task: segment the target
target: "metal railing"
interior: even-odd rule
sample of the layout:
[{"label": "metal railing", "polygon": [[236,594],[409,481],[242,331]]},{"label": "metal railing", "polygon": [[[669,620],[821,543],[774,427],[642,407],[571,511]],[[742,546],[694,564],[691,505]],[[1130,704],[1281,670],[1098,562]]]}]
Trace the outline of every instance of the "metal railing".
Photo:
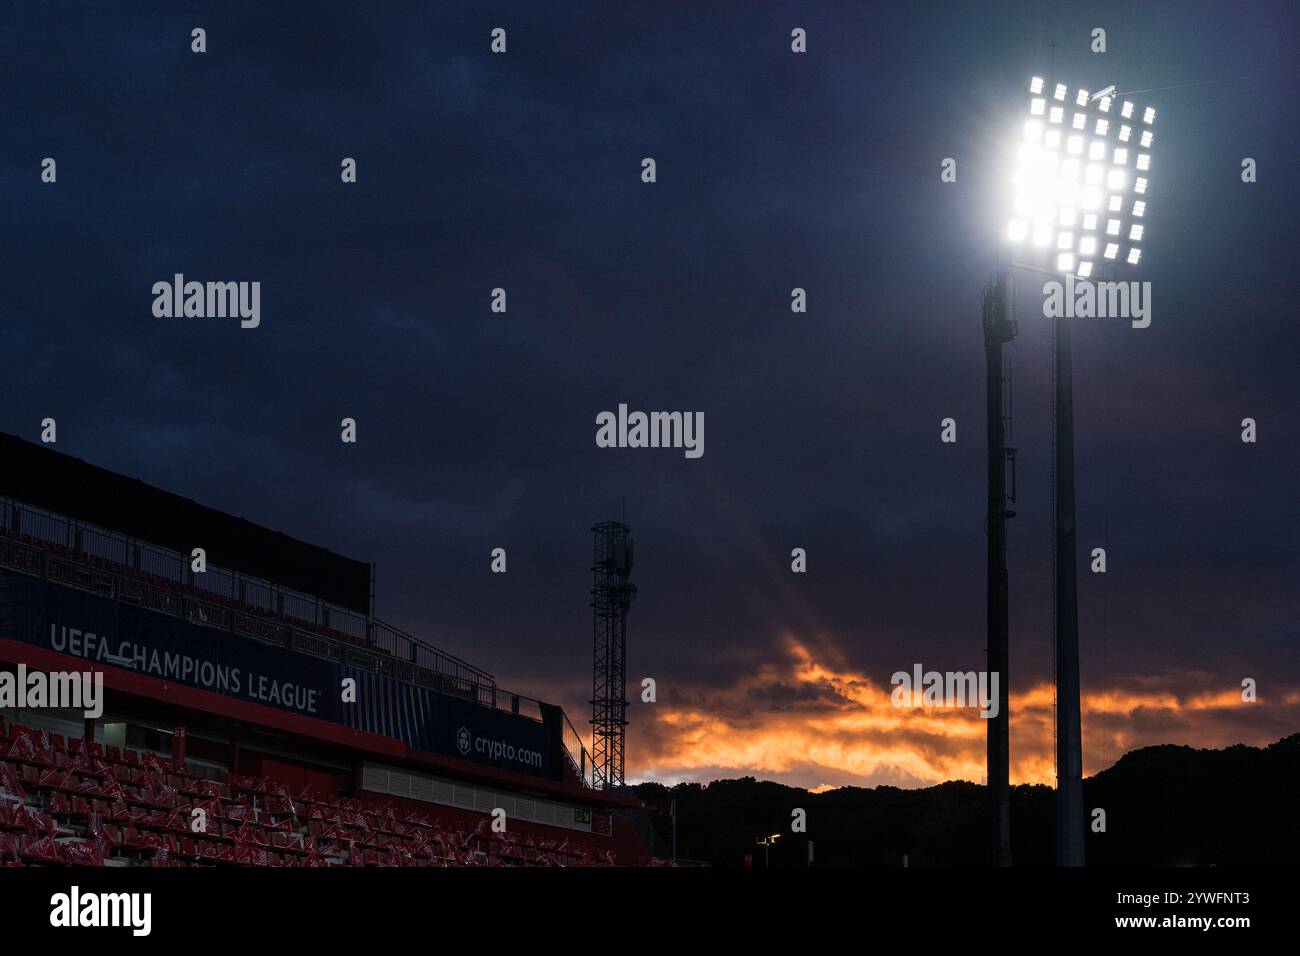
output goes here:
[{"label": "metal railing", "polygon": [[570,762],[571,768],[581,780],[584,786],[591,788],[596,787],[594,764],[591,756],[585,745],[583,739],[570,722],[568,716],[564,713],[563,722],[563,741],[565,754]]},{"label": "metal railing", "polygon": [[[10,499],[0,501],[0,565],[50,581],[211,627],[339,662],[541,723],[541,701],[498,688],[492,675],[393,626],[274,583],[209,564],[205,573],[194,574],[185,555]],[[585,786],[594,786],[591,756],[567,716],[563,714],[563,747],[566,759]],[[23,543],[22,535],[47,546]],[[108,563],[97,565],[86,557]]]},{"label": "metal railing", "polygon": [[[0,527],[71,552],[98,558],[128,572],[135,572],[207,594],[216,600],[238,604],[243,610],[275,617],[277,625],[293,627],[308,634],[314,631],[330,632],[376,648],[396,658],[461,681],[495,687],[495,680],[490,674],[391,625],[308,594],[210,563],[202,574],[191,572],[189,556],[11,499],[0,499]],[[217,613],[218,617],[226,617],[230,611]]]}]

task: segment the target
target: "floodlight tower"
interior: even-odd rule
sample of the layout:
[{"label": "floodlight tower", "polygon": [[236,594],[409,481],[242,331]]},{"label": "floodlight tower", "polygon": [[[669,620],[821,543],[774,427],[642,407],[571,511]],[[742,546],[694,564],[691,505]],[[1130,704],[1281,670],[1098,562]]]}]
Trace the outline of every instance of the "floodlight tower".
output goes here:
[{"label": "floodlight tower", "polygon": [[[1080,88],[1072,98],[1064,83],[1047,90],[1040,76],[1030,82],[1029,116],[1024,126],[1016,175],[1014,217],[1008,225],[1008,238],[1027,258],[1044,260],[1050,268],[1022,262],[1016,264],[1065,278],[1066,297],[1072,300],[1074,279],[1088,281],[1103,263],[1138,265],[1143,237],[1154,109],[1147,107],[1138,120],[1133,102],[1117,99],[1112,87],[1093,97]],[[1063,867],[1084,865],[1084,827],[1079,663],[1071,344],[1068,317],[1057,315],[1054,330],[1054,468],[1055,484],[1054,549],[1057,773],[1057,864]]]},{"label": "floodlight tower", "polygon": [[1014,450],[1006,446],[1006,425],[1010,418],[1008,378],[1004,373],[1003,345],[1013,340],[1016,334],[1010,276],[1003,274],[985,290],[983,302],[983,326],[986,355],[986,397],[988,456],[988,498],[986,518],[987,550],[987,671],[999,675],[997,713],[987,721],[987,778],[990,803],[990,857],[995,866],[1011,866],[1009,767],[1009,685],[1008,668],[1009,602],[1006,551],[1007,520],[1016,513],[1007,509],[1006,464],[1012,462],[1013,488],[1009,501],[1014,502]]},{"label": "floodlight tower", "polygon": [[1058,866],[1084,866],[1081,719],[1078,630],[1075,493],[1072,389],[1072,367],[1069,319],[1059,315],[1055,320],[1054,415],[1055,442],[1054,588],[1055,592],[1054,621],[1056,688],[1057,843],[1056,856]]},{"label": "floodlight tower", "polygon": [[624,784],[624,752],[627,705],[625,663],[627,613],[637,588],[628,582],[633,560],[633,546],[630,529],[622,522],[610,521],[593,526],[595,538],[593,571],[594,647],[593,670],[593,784],[606,790],[621,789]]}]

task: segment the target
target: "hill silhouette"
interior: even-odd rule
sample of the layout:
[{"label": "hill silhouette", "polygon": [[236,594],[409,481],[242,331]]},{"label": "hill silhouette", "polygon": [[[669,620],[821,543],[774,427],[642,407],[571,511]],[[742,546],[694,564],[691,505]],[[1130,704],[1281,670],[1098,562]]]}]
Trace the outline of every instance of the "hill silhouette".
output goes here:
[{"label": "hill silhouette", "polygon": [[[753,854],[754,866],[763,866],[764,850],[755,839],[764,834],[783,834],[770,850],[772,866],[804,866],[808,839],[815,843],[815,865],[901,866],[906,853],[910,866],[987,865],[985,787],[960,780],[912,791],[894,787],[842,788],[820,794],[747,776],[708,784],[643,784],[633,788],[643,799],[678,802],[678,855],[722,866],[742,866],[746,854]],[[1219,751],[1163,744],[1130,752],[1106,770],[1084,780],[1085,811],[1106,811],[1106,833],[1086,832],[1086,852],[1089,866],[1296,865],[1300,858],[1300,732],[1262,748],[1237,745]],[[1022,785],[1012,788],[1012,851],[1017,865],[1051,866],[1054,858],[1054,789],[1043,785]],[[791,833],[791,812],[797,807],[807,811],[807,834]],[[655,821],[665,842],[672,838],[667,819]]]}]

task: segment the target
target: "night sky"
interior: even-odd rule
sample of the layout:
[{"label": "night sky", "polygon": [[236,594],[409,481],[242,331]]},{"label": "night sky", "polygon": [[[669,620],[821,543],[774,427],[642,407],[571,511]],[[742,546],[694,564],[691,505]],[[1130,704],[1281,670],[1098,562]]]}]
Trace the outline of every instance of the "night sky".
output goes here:
[{"label": "night sky", "polygon": [[[1152,282],[1152,326],[1080,319],[1074,331],[1085,771],[1096,772],[1136,745],[1262,743],[1300,729],[1300,438],[1296,156],[1300,154],[1296,3],[1177,3],[292,4],[5,5],[0,33],[0,193],[7,235],[0,284],[4,353],[0,430],[39,440],[41,418],[58,419],[57,449],[377,565],[379,615],[495,673],[501,685],[563,704],[579,727],[590,717],[592,523],[624,515],[636,538],[638,598],[629,622],[629,779],[704,779],[745,773],[811,787],[981,778],[984,725],[968,713],[898,712],[887,701],[893,671],[984,666],[985,510],[984,373],[979,297],[1000,250],[1010,159],[1030,74],[1119,91],[1181,86],[1133,97],[1157,110],[1144,263],[1122,276]],[[1033,278],[1021,279],[1013,363],[1020,494],[1010,539],[1013,780],[1051,781],[1050,335]],[[192,279],[261,281],[261,327],[242,331],[236,319],[154,318],[150,286],[179,272]],[[705,454],[595,447],[595,416],[623,402],[633,409],[704,412]],[[1106,546],[1109,573],[1093,576],[1083,559]],[[791,548],[807,548],[808,573],[790,573]],[[1240,702],[1242,678],[1259,680],[1259,703]],[[358,420],[358,444],[338,440],[343,417]],[[942,418],[958,420],[957,444],[938,441]],[[508,573],[489,573],[494,547],[508,549]],[[638,701],[644,676],[658,681],[658,703]],[[792,288],[807,289],[808,314],[790,312]],[[1092,28],[1106,28],[1108,53],[1089,52]],[[505,27],[509,52],[493,56],[489,33]],[[1242,157],[1258,161],[1258,183],[1240,182]],[[340,182],[342,158],[358,160],[358,183]],[[492,288],[507,289],[508,313],[489,311]],[[191,53],[191,28],[206,28],[208,53]],[[1258,443],[1241,443],[1242,418],[1258,420]],[[42,158],[57,159],[57,184],[40,182]],[[792,28],[807,30],[808,53],[790,52]],[[958,160],[958,182],[939,181],[944,157]],[[657,183],[641,182],[641,158],[657,160]]]}]

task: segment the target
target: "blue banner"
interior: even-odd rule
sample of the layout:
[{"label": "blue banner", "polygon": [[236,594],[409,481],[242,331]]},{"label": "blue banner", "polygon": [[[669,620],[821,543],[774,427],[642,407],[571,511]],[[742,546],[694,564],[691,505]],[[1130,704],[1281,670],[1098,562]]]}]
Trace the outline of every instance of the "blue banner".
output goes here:
[{"label": "blue banner", "polygon": [[[415,748],[535,776],[559,778],[559,761],[543,723],[401,682],[348,665],[319,658],[5,570],[0,570],[0,636],[90,661],[320,719],[399,740]],[[355,702],[343,702],[343,680],[356,680]]]}]

